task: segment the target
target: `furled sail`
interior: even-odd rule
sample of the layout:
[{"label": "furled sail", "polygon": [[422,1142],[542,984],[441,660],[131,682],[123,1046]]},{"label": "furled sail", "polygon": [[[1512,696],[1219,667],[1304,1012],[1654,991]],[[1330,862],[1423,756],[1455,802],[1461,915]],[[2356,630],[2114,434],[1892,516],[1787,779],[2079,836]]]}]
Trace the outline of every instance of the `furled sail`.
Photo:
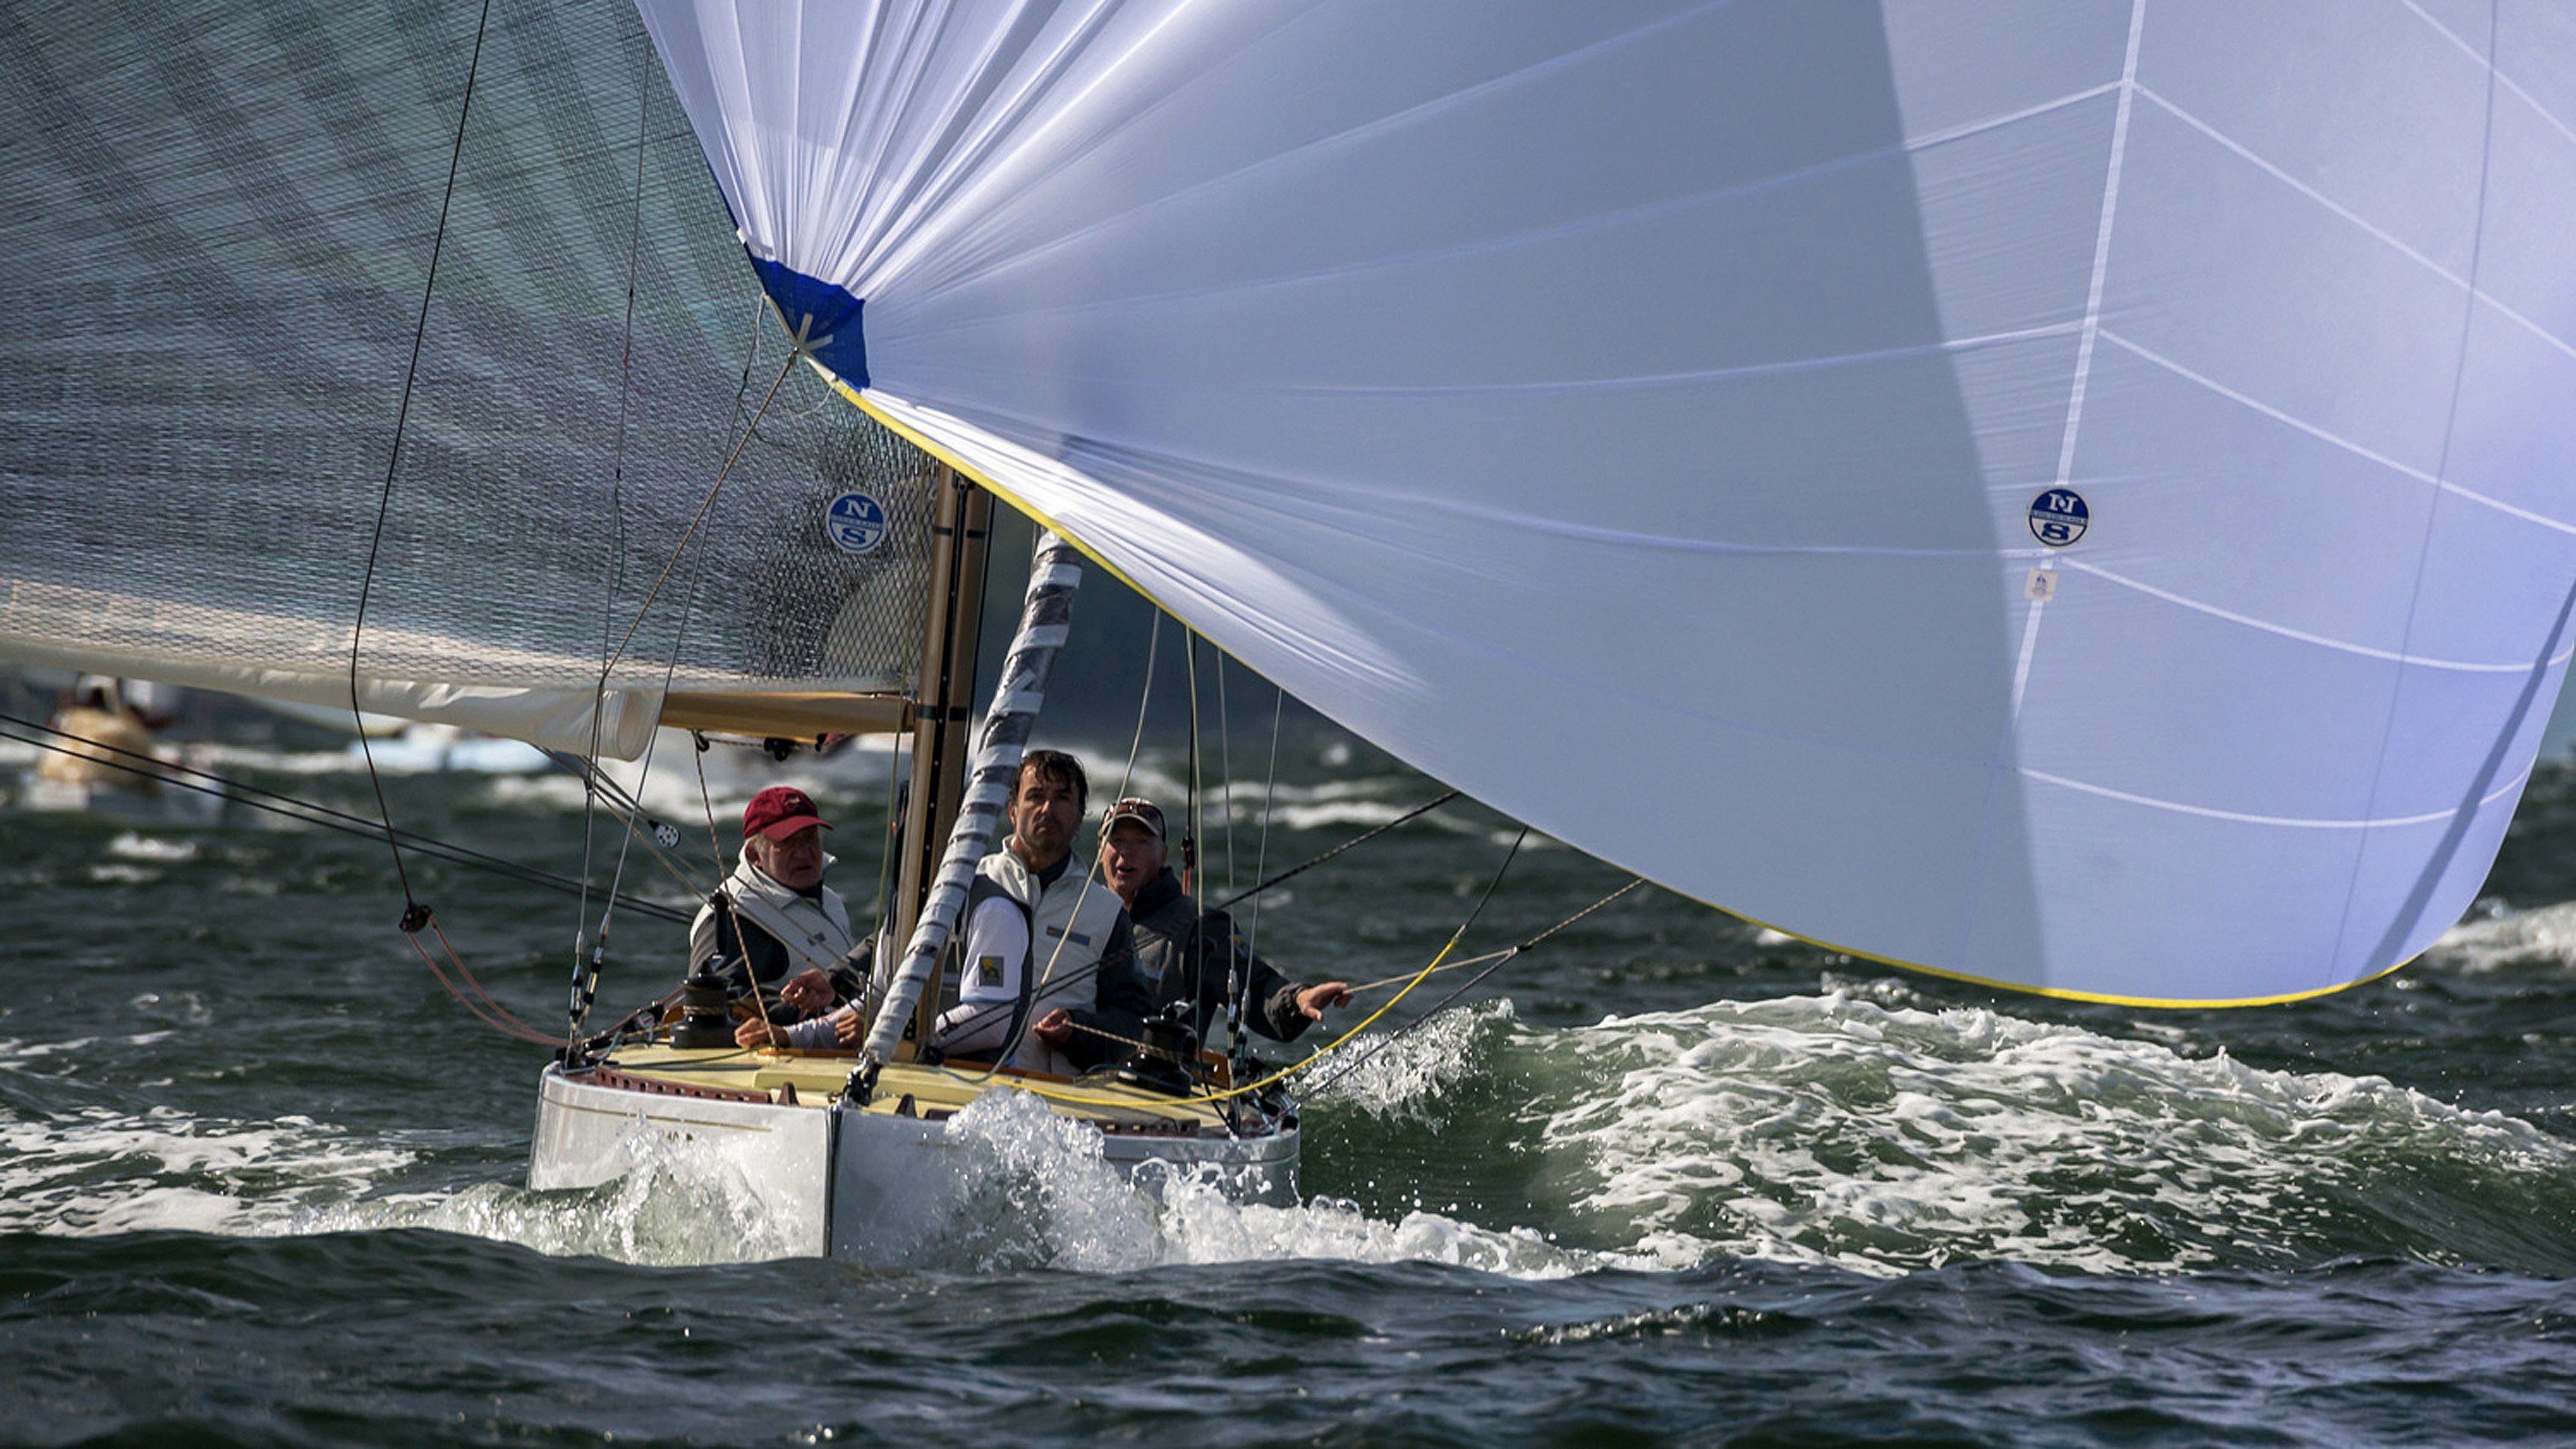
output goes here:
[{"label": "furled sail", "polygon": [[604,751],[634,754],[658,718],[797,737],[872,717],[852,696],[909,690],[918,663],[929,521],[928,458],[863,420],[796,368],[682,550],[691,522],[785,355],[637,17],[621,7],[499,4],[479,36],[476,6],[247,4],[99,16],[81,6],[13,7],[0,17],[0,134],[10,200],[0,222],[0,655],[343,707],[360,706],[584,749],[598,699]]},{"label": "furled sail", "polygon": [[2576,536],[2576,21],[2563,6],[2354,0],[2328,17],[2196,0],[1494,4],[641,0],[648,25],[765,286],[863,403],[1071,537],[1245,662],[1410,762],[1588,851],[1753,918],[1866,955],[2043,991],[2143,1001],[2250,1001],[2330,990],[2405,961],[2456,918],[2482,879],[2529,770],[2570,649]]}]

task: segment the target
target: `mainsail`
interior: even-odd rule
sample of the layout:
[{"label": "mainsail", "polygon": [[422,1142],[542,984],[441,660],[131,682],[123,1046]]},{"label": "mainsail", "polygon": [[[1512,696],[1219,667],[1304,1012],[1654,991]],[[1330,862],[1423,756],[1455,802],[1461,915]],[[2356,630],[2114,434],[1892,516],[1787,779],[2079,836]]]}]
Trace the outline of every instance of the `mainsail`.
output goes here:
[{"label": "mainsail", "polygon": [[2264,1000],[2330,990],[2404,962],[2455,919],[2480,884],[2527,776],[2569,653],[2576,571],[2576,22],[2559,7],[2353,0],[2328,19],[2193,0],[1492,4],[641,0],[648,25],[763,284],[826,367],[872,411],[1044,520],[1248,664],[1395,754],[1558,837],[1688,894],[1864,955],[2042,991],[2151,1002]]},{"label": "mainsail", "polygon": [[10,206],[0,216],[0,507],[0,655],[343,707],[357,705],[580,749],[599,748],[632,756],[658,720],[796,737],[900,717],[855,697],[909,691],[918,665],[931,508],[927,458],[862,419],[796,368],[690,535],[691,522],[786,357],[768,306],[744,272],[714,188],[635,15],[610,6],[474,6],[248,4],[100,17],[77,5],[0,12],[0,114]]}]

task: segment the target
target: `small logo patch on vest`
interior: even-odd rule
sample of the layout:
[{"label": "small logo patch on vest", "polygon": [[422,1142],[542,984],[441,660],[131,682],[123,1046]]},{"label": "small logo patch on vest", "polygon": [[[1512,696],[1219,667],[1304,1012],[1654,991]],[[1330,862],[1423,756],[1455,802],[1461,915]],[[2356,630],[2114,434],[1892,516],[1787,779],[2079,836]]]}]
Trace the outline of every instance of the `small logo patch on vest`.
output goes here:
[{"label": "small logo patch on vest", "polygon": [[1076,944],[1087,946],[1092,942],[1087,934],[1079,932],[1069,932],[1061,928],[1050,925],[1045,928],[1048,935],[1067,939]]}]

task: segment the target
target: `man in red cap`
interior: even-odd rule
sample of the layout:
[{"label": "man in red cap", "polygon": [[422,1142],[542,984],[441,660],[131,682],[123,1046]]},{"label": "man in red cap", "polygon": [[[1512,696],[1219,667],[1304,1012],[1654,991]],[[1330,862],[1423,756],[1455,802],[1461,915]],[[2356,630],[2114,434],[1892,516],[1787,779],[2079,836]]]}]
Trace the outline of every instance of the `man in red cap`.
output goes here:
[{"label": "man in red cap", "polygon": [[768,1019],[795,1020],[829,1011],[838,1002],[860,998],[865,979],[849,957],[855,942],[842,896],[821,883],[831,858],[824,850],[821,832],[830,828],[804,790],[775,785],[756,794],[743,812],[743,852],[737,867],[692,922],[689,958],[694,968],[710,965],[736,996],[748,996],[756,987],[777,1001],[744,1025],[747,1033]]}]

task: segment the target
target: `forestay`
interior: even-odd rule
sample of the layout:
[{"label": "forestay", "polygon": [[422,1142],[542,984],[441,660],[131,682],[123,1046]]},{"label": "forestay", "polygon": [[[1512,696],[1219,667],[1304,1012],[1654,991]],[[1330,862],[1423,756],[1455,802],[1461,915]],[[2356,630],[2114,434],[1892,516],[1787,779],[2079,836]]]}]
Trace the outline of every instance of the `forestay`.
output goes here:
[{"label": "forestay", "polygon": [[372,550],[355,682],[364,707],[586,749],[604,666],[643,616],[606,686],[600,746],[632,755],[678,696],[689,721],[789,736],[846,726],[850,693],[908,690],[918,665],[929,517],[924,456],[855,416],[801,368],[788,380],[648,613],[644,603],[785,355],[766,304],[743,271],[716,193],[635,15],[617,8],[496,5],[482,35],[475,6],[243,4],[101,18],[84,6],[15,8],[0,25],[0,115],[11,204],[0,215],[0,497],[0,655],[348,707],[353,643]]}]

